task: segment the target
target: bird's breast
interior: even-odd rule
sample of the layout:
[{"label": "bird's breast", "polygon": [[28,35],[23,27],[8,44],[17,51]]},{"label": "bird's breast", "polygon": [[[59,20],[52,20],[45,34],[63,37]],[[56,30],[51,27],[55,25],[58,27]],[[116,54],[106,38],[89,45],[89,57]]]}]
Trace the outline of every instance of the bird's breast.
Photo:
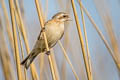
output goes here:
[{"label": "bird's breast", "polygon": [[47,27],[46,25],[46,34],[48,42],[48,44],[53,45],[59,40],[64,32],[64,24],[61,24],[57,25],[52,25]]}]

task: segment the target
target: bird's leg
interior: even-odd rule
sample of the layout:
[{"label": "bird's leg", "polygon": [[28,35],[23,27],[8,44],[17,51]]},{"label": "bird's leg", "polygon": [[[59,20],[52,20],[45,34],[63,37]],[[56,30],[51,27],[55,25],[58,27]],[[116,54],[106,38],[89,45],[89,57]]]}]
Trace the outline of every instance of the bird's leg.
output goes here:
[{"label": "bird's leg", "polygon": [[50,50],[45,52],[47,53],[45,54],[50,55]]},{"label": "bird's leg", "polygon": [[45,27],[44,26],[41,30],[41,32],[44,32],[45,31]]}]

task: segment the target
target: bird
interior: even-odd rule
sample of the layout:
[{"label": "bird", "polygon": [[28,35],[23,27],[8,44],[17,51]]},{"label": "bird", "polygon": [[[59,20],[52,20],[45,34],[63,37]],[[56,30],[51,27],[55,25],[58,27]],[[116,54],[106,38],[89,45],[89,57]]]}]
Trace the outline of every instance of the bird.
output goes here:
[{"label": "bird", "polygon": [[42,28],[36,42],[35,43],[35,44],[32,50],[28,55],[21,63],[21,65],[22,65],[27,69],[28,69],[30,65],[39,53],[47,53],[45,54],[49,55],[50,51],[47,51],[46,48],[43,34],[41,33],[44,32],[46,33],[47,43],[48,41],[48,46],[50,49],[56,45],[57,41],[61,39],[63,37],[64,33],[64,26],[65,22],[70,21],[71,19],[69,15],[70,14],[68,14],[64,12],[59,12],[55,14],[51,19],[46,22],[45,21],[44,28]]}]

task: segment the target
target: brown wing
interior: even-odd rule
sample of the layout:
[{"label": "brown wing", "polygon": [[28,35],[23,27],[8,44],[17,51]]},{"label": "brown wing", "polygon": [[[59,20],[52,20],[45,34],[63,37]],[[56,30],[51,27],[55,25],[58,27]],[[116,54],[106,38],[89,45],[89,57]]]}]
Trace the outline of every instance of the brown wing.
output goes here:
[{"label": "brown wing", "polygon": [[41,30],[40,33],[38,37],[38,40],[43,39],[42,32]]}]

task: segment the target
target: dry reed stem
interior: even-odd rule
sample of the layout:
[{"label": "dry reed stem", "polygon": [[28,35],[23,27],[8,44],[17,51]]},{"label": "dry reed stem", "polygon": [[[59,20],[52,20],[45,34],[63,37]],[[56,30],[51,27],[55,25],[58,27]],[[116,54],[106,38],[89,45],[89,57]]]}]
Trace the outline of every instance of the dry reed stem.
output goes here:
[{"label": "dry reed stem", "polygon": [[50,79],[48,74],[50,74],[46,72],[48,72],[47,69],[44,69],[44,72],[46,80],[49,80]]},{"label": "dry reed stem", "polygon": [[47,17],[48,11],[48,0],[46,0],[45,7],[45,16],[44,14],[46,20]]},{"label": "dry reed stem", "polygon": [[62,75],[61,79],[64,80],[66,80],[66,63],[65,59],[63,59],[62,64],[61,71],[62,69]]},{"label": "dry reed stem", "polygon": [[[23,46],[21,38],[21,35],[19,27],[17,27],[19,38],[21,50],[22,55],[22,59],[24,59],[24,54],[23,47],[21,46]],[[24,72],[25,80],[27,80],[27,76],[26,69],[24,67]],[[15,14],[18,14],[16,12],[15,10]],[[18,19],[16,19],[17,21],[18,23]],[[18,25],[16,26],[21,26],[19,25]]]},{"label": "dry reed stem", "polygon": [[86,45],[87,53],[88,61],[90,73],[90,80],[93,80],[92,69],[91,59],[89,49],[88,43],[87,34],[86,30],[84,17],[83,12],[83,10],[81,6],[81,0],[79,0],[80,7],[81,11],[81,15],[82,19],[83,27],[85,38]]},{"label": "dry reed stem", "polygon": [[[47,14],[48,14],[48,0],[46,0],[46,6],[45,7],[46,10],[45,10],[45,17],[47,17]],[[46,19],[46,18],[45,18]]]},{"label": "dry reed stem", "polygon": [[114,32],[112,28],[113,28],[112,23],[110,16],[107,16],[110,14],[106,14],[108,15],[105,17],[103,17],[103,18],[105,22],[104,24],[107,25],[105,27],[107,32],[109,35],[109,36],[112,46],[114,53],[115,56],[117,61],[118,61],[119,64],[118,64],[120,67],[120,54],[118,53],[120,53],[117,40],[116,39]]},{"label": "dry reed stem", "polygon": [[[111,14],[110,9],[107,4],[109,3],[107,3],[103,0],[100,1],[102,2],[100,5],[98,0],[97,2],[95,1],[94,1],[96,5],[97,8],[96,8],[98,11],[102,19],[102,21],[104,25],[105,29],[108,34],[108,36],[110,40],[111,45],[112,47],[111,48],[113,51],[116,58],[116,60],[119,64],[118,65],[120,66],[120,53],[119,55],[120,52],[117,40],[116,39],[115,34],[113,28],[114,25],[113,24]],[[101,4],[104,6],[101,6],[105,8],[103,9],[100,8]],[[103,13],[103,11],[104,11],[104,12]]]},{"label": "dry reed stem", "polygon": [[0,44],[3,46],[0,46],[0,60],[2,65],[1,65],[3,69],[2,68],[5,80],[12,80],[10,79],[15,80],[14,74],[11,62],[10,57],[8,51],[8,49],[5,42],[5,37],[4,39],[5,35],[3,33],[3,28],[1,27],[3,27],[1,18],[1,14],[0,17]]},{"label": "dry reed stem", "polygon": [[[26,50],[27,50],[27,54],[29,54],[30,51],[28,42],[27,38],[26,33],[23,22],[20,12],[18,5],[18,0],[15,0],[16,12],[17,10],[16,18],[17,16],[19,21],[18,22],[20,23],[17,23],[21,26],[19,26],[21,30],[22,34],[25,44]],[[37,72],[33,63],[32,63],[30,67],[31,72],[33,80],[34,79],[39,80],[39,78]]]},{"label": "dry reed stem", "polygon": [[[63,6],[63,1],[65,0],[61,1],[63,0],[58,0],[57,3],[60,7],[61,10],[65,10],[65,13],[66,11],[69,15],[71,9],[70,8],[71,5],[69,3],[70,1],[64,5]],[[62,69],[62,80],[66,80],[66,62],[64,58],[62,61],[61,71]],[[64,36],[63,45],[65,49],[68,48],[68,35],[69,37],[68,31],[66,31],[66,35],[65,33]],[[67,26],[70,24],[68,23],[66,24],[64,25]],[[66,30],[68,30],[67,28],[69,27],[65,27]],[[61,7],[61,5],[62,5],[62,6]]]},{"label": "dry reed stem", "polygon": [[53,49],[52,48],[51,52],[52,50],[51,57],[53,64],[54,69],[56,73],[55,74],[55,75],[57,79],[57,80],[61,80],[60,79],[57,66],[54,53]]},{"label": "dry reed stem", "polygon": [[[65,12],[67,12],[69,14],[71,10],[71,6],[70,1],[71,0],[64,2],[67,3],[63,5],[62,3],[63,3],[64,0],[60,1],[61,0],[56,1],[59,3],[56,3],[60,6],[61,10],[64,10],[65,8]],[[66,50],[68,47],[68,45],[70,48],[71,46],[69,46],[69,38],[67,37],[69,37],[69,33],[68,29],[69,27],[66,27],[67,26],[69,26],[70,23],[69,23],[65,24],[65,26],[66,32],[64,35],[64,40],[63,45]],[[64,58],[62,61],[61,71],[62,69],[62,80],[66,80],[67,76],[66,75],[67,70],[66,72],[66,60]],[[73,60],[73,56],[71,56],[72,58]],[[62,4],[63,6],[61,6]],[[71,51],[70,50],[70,52],[71,52]]]},{"label": "dry reed stem", "polygon": [[23,20],[23,22],[25,17],[24,4],[24,0],[21,0],[19,1],[20,9]]},{"label": "dry reed stem", "polygon": [[[63,44],[64,42],[63,46],[66,51],[68,47],[69,48],[69,52],[71,52],[71,59],[75,60],[76,59],[74,55],[77,55],[75,54],[74,53],[72,49],[70,41],[68,32],[66,30],[66,34],[64,36],[64,40]],[[66,63],[65,59],[61,59],[63,60],[62,63],[62,76],[63,76],[62,80],[66,80]],[[79,64],[78,62],[77,64]],[[74,63],[74,62],[73,61],[73,63]],[[80,74],[79,73],[79,75],[80,75]]]},{"label": "dry reed stem", "polygon": [[[113,22],[112,22],[112,18],[110,13],[110,8],[108,7],[108,5],[106,5],[107,3],[104,0],[101,0],[103,6],[102,7],[104,7],[104,9],[100,9],[100,6],[101,4],[98,4],[100,2],[98,1],[97,2],[95,1],[95,4],[96,4],[97,9],[101,17],[106,31],[108,33],[108,37],[109,37],[110,41],[112,47],[111,48],[113,51],[116,58],[116,60],[118,63],[120,63],[120,54],[119,54],[120,53],[119,47],[118,47],[118,43],[115,36],[114,31],[113,31],[113,24],[112,24]],[[120,64],[118,64],[120,66]],[[104,11],[104,12],[103,11]],[[102,13],[103,12],[103,13]]]},{"label": "dry reed stem", "polygon": [[[66,68],[66,63],[65,59],[62,59],[62,64],[61,68],[62,72],[62,80],[66,80],[66,71],[67,73]],[[67,30],[66,33],[64,35],[64,43],[63,41],[64,45],[63,43],[64,49],[67,49],[69,47],[67,46],[72,47],[67,44],[69,44],[69,37],[68,39],[69,35]],[[71,50],[70,51],[71,53]],[[73,56],[72,55],[72,57],[73,57]]]},{"label": "dry reed stem", "polygon": [[44,70],[43,71],[44,67],[44,63],[45,61],[44,60],[44,56],[46,55],[42,54],[40,56],[40,80],[42,80],[42,74]]},{"label": "dry reed stem", "polygon": [[24,30],[24,25],[20,12],[18,5],[18,1],[16,0],[15,1],[15,5],[18,17],[20,26],[21,33],[22,31],[23,38],[25,42],[27,53],[29,53],[29,51],[30,51],[28,42],[25,29]]},{"label": "dry reed stem", "polygon": [[[45,67],[44,62],[45,62],[44,58],[44,54],[43,53],[40,57],[40,80],[42,80],[42,76],[44,65]],[[45,7],[45,12],[44,16],[43,16],[45,20],[46,20],[48,12],[48,0],[46,0]],[[39,0],[39,4],[40,4],[40,9],[42,9],[41,7],[42,5],[40,3],[41,3],[41,0]],[[42,11],[43,14],[43,9]]]},{"label": "dry reed stem", "polygon": [[39,2],[38,5],[39,3],[39,7],[41,11],[41,14],[42,18],[44,24],[45,22],[46,17],[47,18],[46,12],[45,14],[44,11],[42,7],[41,0],[37,1]]},{"label": "dry reed stem", "polygon": [[[56,66],[56,62],[54,61],[54,57],[52,57],[54,53],[51,53],[51,59],[53,63],[53,69],[55,73],[56,80],[61,80],[59,78],[58,71]],[[43,5],[40,5],[41,14],[43,15],[43,11],[41,7]],[[46,13],[43,20],[45,19],[47,15],[47,13]],[[48,4],[48,1],[46,1],[46,6]],[[45,7],[47,8],[48,6]],[[39,2],[39,4],[40,4],[40,3]],[[43,22],[44,22],[45,21],[43,21]],[[43,60],[42,59],[42,61],[43,61]],[[43,67],[44,67],[44,66],[43,65]],[[47,9],[46,9],[46,10],[47,10]]]},{"label": "dry reed stem", "polygon": [[[5,80],[11,80],[12,79],[12,80],[15,80],[13,76],[13,71],[12,71],[13,70],[11,66],[11,62],[10,62],[10,56],[8,55],[7,48],[5,47],[4,43],[1,43],[1,40],[0,43],[2,45],[2,48],[0,48],[0,61],[1,61],[1,64],[3,64],[1,65],[2,66],[3,74],[4,74],[4,78],[5,78]],[[0,32],[1,33],[1,32]],[[2,35],[1,36],[2,36]],[[2,38],[2,37],[1,37]],[[4,48],[4,49],[3,49]]]},{"label": "dry reed stem", "polygon": [[50,67],[50,69],[52,74],[53,80],[57,80],[58,78],[57,79],[55,73],[56,73],[53,66],[54,66],[53,63],[52,59],[51,54],[48,56]]},{"label": "dry reed stem", "polygon": [[[11,70],[13,70],[13,69],[11,69],[11,64],[10,64],[10,56],[8,54],[5,53],[5,51],[2,51],[3,50],[3,48],[0,49],[0,61],[1,61],[2,71],[3,71],[4,76],[5,80],[11,80],[12,79],[12,80],[16,80],[13,78],[13,74]],[[2,44],[3,45],[3,44]],[[5,47],[4,48],[5,48]],[[6,49],[5,50],[6,50]]]},{"label": "dry reed stem", "polygon": [[[14,45],[12,32],[10,28],[11,27],[10,24],[8,16],[8,14],[5,4],[4,0],[0,0],[0,2],[2,6],[5,18],[6,25],[7,33],[10,43],[10,45],[13,51],[14,51]],[[14,56],[15,58],[15,54],[13,54]]]},{"label": "dry reed stem", "polygon": [[[36,7],[39,19],[39,21],[42,29],[44,27],[44,23],[42,17],[41,10],[40,9],[38,0],[35,0]],[[55,76],[55,72],[53,68],[53,63],[51,59],[51,55],[52,54],[48,55],[49,62],[52,75],[53,80],[57,80],[57,78]],[[49,51],[49,49],[46,36],[45,32],[43,32],[43,34],[44,38],[47,51]]]},{"label": "dry reed stem", "polygon": [[76,79],[76,80],[80,80],[79,79],[77,75],[71,62],[68,56],[67,55],[67,54],[60,41],[58,41],[59,44],[63,52],[65,57],[71,68],[74,75]]},{"label": "dry reed stem", "polygon": [[14,8],[13,4],[14,6],[13,2],[14,4],[13,0],[9,0],[9,5],[11,17],[12,26],[13,34],[14,45],[15,53],[16,62],[17,72],[18,80],[22,80],[22,77],[20,65],[20,60],[19,53],[18,44],[16,32],[15,21]]},{"label": "dry reed stem", "polygon": [[109,52],[113,59],[115,63],[119,70],[120,70],[120,66],[116,59],[116,57],[115,57],[113,52],[111,48],[110,48],[108,43],[101,32],[98,27],[95,23],[94,21],[87,10],[83,5],[81,5],[84,11],[93,25],[94,25],[94,27],[102,40],[104,43]]},{"label": "dry reed stem", "polygon": [[[45,56],[43,53],[40,57],[40,80],[42,80],[43,76],[42,76],[44,65],[45,67],[44,63],[45,61],[44,57],[45,59],[44,55]],[[47,13],[45,11],[44,17],[43,15],[43,11],[41,3],[41,0],[39,0],[39,3],[40,7],[39,5],[41,12],[41,14],[43,17],[44,18],[43,21],[44,22],[47,17]],[[46,6],[45,10],[47,10],[47,6],[48,8],[47,4],[45,4]]]},{"label": "dry reed stem", "polygon": [[90,73],[88,61],[87,56],[85,52],[84,42],[83,39],[81,29],[78,18],[77,13],[75,6],[74,0],[71,0],[73,10],[75,18],[76,24],[76,25],[78,32],[80,41],[82,50],[84,62],[85,64],[86,72],[88,80],[90,80]]}]

